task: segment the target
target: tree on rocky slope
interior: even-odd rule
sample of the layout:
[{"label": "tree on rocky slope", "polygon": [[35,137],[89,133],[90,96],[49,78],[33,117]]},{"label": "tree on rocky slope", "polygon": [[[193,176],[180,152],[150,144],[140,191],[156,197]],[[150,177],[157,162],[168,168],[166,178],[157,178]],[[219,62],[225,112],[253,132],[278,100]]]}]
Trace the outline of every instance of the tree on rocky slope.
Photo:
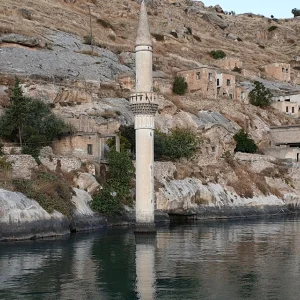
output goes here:
[{"label": "tree on rocky slope", "polygon": [[295,17],[300,16],[300,9],[294,8],[295,9],[291,9],[293,10],[291,11],[294,16]]},{"label": "tree on rocky slope", "polygon": [[249,94],[249,100],[251,104],[257,106],[262,107],[266,107],[270,105],[272,94],[269,89],[266,88],[262,83],[258,81],[254,81],[254,88]]},{"label": "tree on rocky slope", "polygon": [[234,140],[235,140],[237,144],[236,145],[235,152],[256,153],[258,147],[257,146],[254,141],[248,134],[248,133],[241,129],[234,135]]},{"label": "tree on rocky slope", "polygon": [[0,119],[0,136],[12,142],[18,142],[22,148],[24,153],[32,154],[33,156],[37,156],[40,148],[47,145],[56,138],[58,138],[71,132],[72,131],[70,126],[53,114],[49,106],[41,101],[28,98],[23,95],[22,89],[18,78],[16,78],[10,99],[10,107],[7,107]]}]

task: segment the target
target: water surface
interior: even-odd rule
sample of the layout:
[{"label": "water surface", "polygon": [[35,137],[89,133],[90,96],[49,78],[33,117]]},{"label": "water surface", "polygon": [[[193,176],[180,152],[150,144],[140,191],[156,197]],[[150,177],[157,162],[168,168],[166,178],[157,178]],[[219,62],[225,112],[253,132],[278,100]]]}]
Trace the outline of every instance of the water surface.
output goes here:
[{"label": "water surface", "polygon": [[44,299],[79,300],[108,299],[184,299],[188,300],[201,299],[231,300],[240,299],[300,300],[300,219],[273,219],[261,221],[231,221],[174,226],[159,229],[156,238],[136,238],[131,230],[111,230],[88,234],[82,234],[57,240],[47,240],[22,242],[10,244],[0,244],[0,299]]}]

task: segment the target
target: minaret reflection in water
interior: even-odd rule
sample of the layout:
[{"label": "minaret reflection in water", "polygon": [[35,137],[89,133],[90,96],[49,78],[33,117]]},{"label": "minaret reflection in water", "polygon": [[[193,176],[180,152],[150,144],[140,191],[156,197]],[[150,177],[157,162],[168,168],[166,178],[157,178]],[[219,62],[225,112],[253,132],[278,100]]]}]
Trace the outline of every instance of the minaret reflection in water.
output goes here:
[{"label": "minaret reflection in water", "polygon": [[143,300],[151,300],[156,298],[156,285],[155,262],[155,253],[156,237],[152,235],[136,235],[135,239],[136,241],[136,290],[138,297],[138,299]]}]

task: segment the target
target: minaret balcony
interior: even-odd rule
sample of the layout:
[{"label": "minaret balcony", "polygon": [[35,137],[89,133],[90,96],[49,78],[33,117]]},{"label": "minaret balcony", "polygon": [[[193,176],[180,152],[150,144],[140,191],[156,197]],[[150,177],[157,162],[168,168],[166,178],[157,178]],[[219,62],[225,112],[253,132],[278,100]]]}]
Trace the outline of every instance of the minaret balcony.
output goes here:
[{"label": "minaret balcony", "polygon": [[156,93],[150,92],[137,92],[130,95],[130,106],[132,111],[134,115],[155,115],[158,109],[158,96]]}]

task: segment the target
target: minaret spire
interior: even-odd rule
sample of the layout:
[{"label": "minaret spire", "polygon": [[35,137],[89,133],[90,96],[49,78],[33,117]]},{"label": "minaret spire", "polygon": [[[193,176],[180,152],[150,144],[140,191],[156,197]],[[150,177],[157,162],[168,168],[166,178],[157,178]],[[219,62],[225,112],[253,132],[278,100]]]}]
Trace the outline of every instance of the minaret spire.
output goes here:
[{"label": "minaret spire", "polygon": [[143,0],[141,3],[135,50],[136,60],[136,92],[131,95],[130,101],[131,109],[135,117],[136,151],[136,232],[155,232],[154,217],[154,130],[155,126],[154,121],[154,117],[158,109],[157,96],[153,91],[152,60],[152,44],[145,1]]},{"label": "minaret spire", "polygon": [[147,45],[152,46],[152,41],[149,28],[148,19],[145,1],[143,0],[142,0],[140,9],[139,22],[137,31],[136,46],[140,45]]}]

